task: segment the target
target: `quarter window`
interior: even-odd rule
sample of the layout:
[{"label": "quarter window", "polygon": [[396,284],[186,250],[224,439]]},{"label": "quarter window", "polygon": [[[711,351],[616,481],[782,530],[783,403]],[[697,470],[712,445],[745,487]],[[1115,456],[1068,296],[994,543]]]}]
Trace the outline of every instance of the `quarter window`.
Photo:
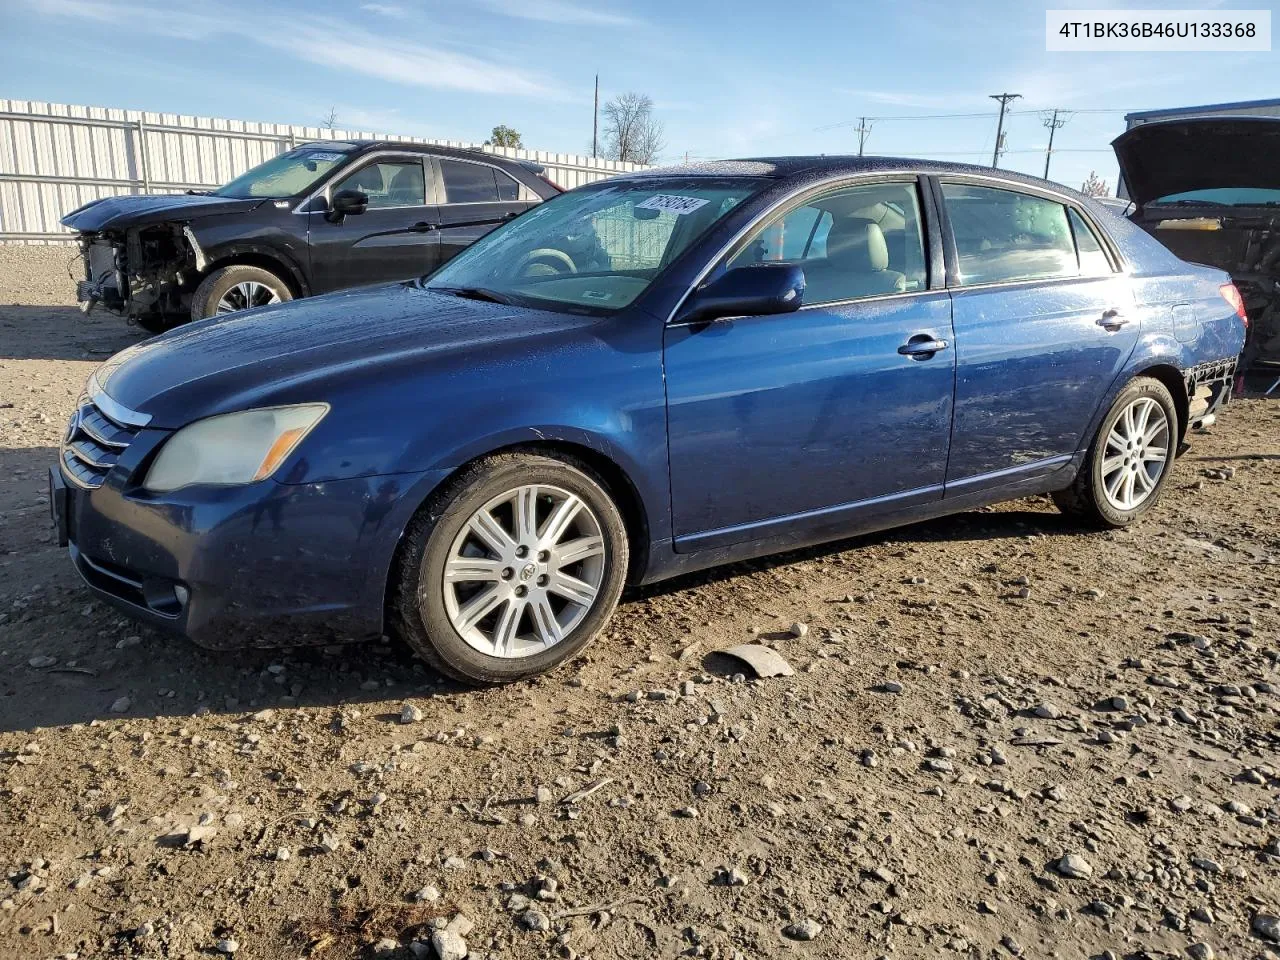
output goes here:
[{"label": "quarter window", "polygon": [[[956,246],[961,286],[991,283],[1097,275],[1112,272],[1106,256],[1093,233],[1075,213],[1056,201],[1007,190],[946,182],[941,187]],[[1082,246],[1077,254],[1077,237]]]},{"label": "quarter window", "polygon": [[425,184],[422,162],[416,161],[385,161],[369,164],[356,171],[335,186],[333,191],[356,190],[365,193],[369,199],[368,205],[370,209],[425,205]]},{"label": "quarter window", "polygon": [[448,203],[464,203],[514,201],[519,199],[520,184],[503,172],[487,164],[459,161],[441,158],[439,162]]},{"label": "quarter window", "polygon": [[1104,276],[1114,272],[1111,263],[1094,232],[1084,220],[1073,208],[1068,213],[1078,252],[1081,276]]},{"label": "quarter window", "polygon": [[898,182],[839,188],[819,195],[773,219],[754,233],[728,264],[732,267],[768,262],[791,262],[803,267],[806,279],[805,304],[813,304],[920,290],[927,287],[920,212],[915,183]]}]

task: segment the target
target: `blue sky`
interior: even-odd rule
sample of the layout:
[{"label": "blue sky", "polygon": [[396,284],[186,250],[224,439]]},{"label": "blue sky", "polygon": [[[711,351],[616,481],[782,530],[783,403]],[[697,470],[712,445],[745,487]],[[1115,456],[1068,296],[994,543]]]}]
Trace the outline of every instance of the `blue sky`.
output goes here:
[{"label": "blue sky", "polygon": [[[478,142],[499,122],[518,128],[527,147],[568,152],[590,151],[592,76],[600,72],[602,100],[629,89],[650,94],[666,127],[666,158],[857,152],[856,118],[984,114],[964,119],[875,119],[867,152],[991,162],[996,106],[987,95],[1004,91],[1023,94],[1007,124],[1009,151],[1001,165],[1040,174],[1046,137],[1041,111],[1074,110],[1056,137],[1052,177],[1075,186],[1093,169],[1114,185],[1115,167],[1107,144],[1123,127],[1123,111],[1277,96],[1280,53],[1045,53],[1044,9],[1072,3],[915,0],[894,3],[742,0],[272,0],[0,0],[0,96],[315,125],[335,105],[339,126]],[[1194,7],[1263,7],[1199,0]],[[1106,0],[1087,0],[1074,6],[1103,7]]]}]

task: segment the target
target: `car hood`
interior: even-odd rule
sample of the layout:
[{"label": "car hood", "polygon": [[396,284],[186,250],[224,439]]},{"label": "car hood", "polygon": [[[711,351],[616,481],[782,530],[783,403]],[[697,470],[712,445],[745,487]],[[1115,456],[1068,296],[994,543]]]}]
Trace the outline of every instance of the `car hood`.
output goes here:
[{"label": "car hood", "polygon": [[170,220],[189,220],[197,217],[250,211],[267,201],[262,198],[242,199],[204,195],[177,194],[171,195],[111,196],[92,201],[65,215],[60,222],[65,226],[76,231],[92,233],[110,229],[123,229]]},{"label": "car hood", "polygon": [[1127,131],[1111,142],[1131,198],[1141,206],[1160,197],[1191,190],[1230,187],[1280,188],[1280,118],[1260,117],[1209,117],[1141,124]]},{"label": "car hood", "polygon": [[116,403],[150,418],[149,426],[174,429],[201,417],[271,404],[325,400],[339,387],[377,381],[394,369],[423,372],[432,358],[449,352],[490,356],[502,344],[586,326],[593,318],[476,301],[426,290],[414,281],[356,289],[197,322],[127,348],[103,364],[95,375],[99,387]]}]

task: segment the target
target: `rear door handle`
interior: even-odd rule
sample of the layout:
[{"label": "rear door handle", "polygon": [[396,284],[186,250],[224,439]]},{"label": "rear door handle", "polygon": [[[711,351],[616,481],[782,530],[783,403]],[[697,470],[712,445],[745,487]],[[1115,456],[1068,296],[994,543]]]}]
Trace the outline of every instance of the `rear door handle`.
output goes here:
[{"label": "rear door handle", "polygon": [[1129,318],[1123,315],[1122,311],[1117,308],[1109,308],[1103,312],[1102,316],[1096,321],[1098,325],[1109,331],[1114,332],[1120,329],[1129,322]]},{"label": "rear door handle", "polygon": [[949,345],[948,341],[938,339],[925,335],[913,337],[906,343],[900,346],[897,351],[901,355],[907,356],[917,359],[927,359],[939,351],[947,349]]},{"label": "rear door handle", "polygon": [[411,232],[429,232],[439,229],[439,224],[423,221],[414,224],[409,228]]}]

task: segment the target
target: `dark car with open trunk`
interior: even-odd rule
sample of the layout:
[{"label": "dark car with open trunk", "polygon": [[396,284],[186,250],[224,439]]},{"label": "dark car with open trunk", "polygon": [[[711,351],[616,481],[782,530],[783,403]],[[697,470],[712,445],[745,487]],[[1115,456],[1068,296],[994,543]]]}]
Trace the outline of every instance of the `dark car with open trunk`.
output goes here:
[{"label": "dark car with open trunk", "polygon": [[496,226],[561,192],[537,164],[466,150],[388,141],[319,141],[287,150],[210,193],[105,197],[82,206],[63,217],[62,224],[79,232],[86,276],[78,285],[78,299],[86,310],[99,303],[156,333],[183,322],[355,286],[426,275]]}]

